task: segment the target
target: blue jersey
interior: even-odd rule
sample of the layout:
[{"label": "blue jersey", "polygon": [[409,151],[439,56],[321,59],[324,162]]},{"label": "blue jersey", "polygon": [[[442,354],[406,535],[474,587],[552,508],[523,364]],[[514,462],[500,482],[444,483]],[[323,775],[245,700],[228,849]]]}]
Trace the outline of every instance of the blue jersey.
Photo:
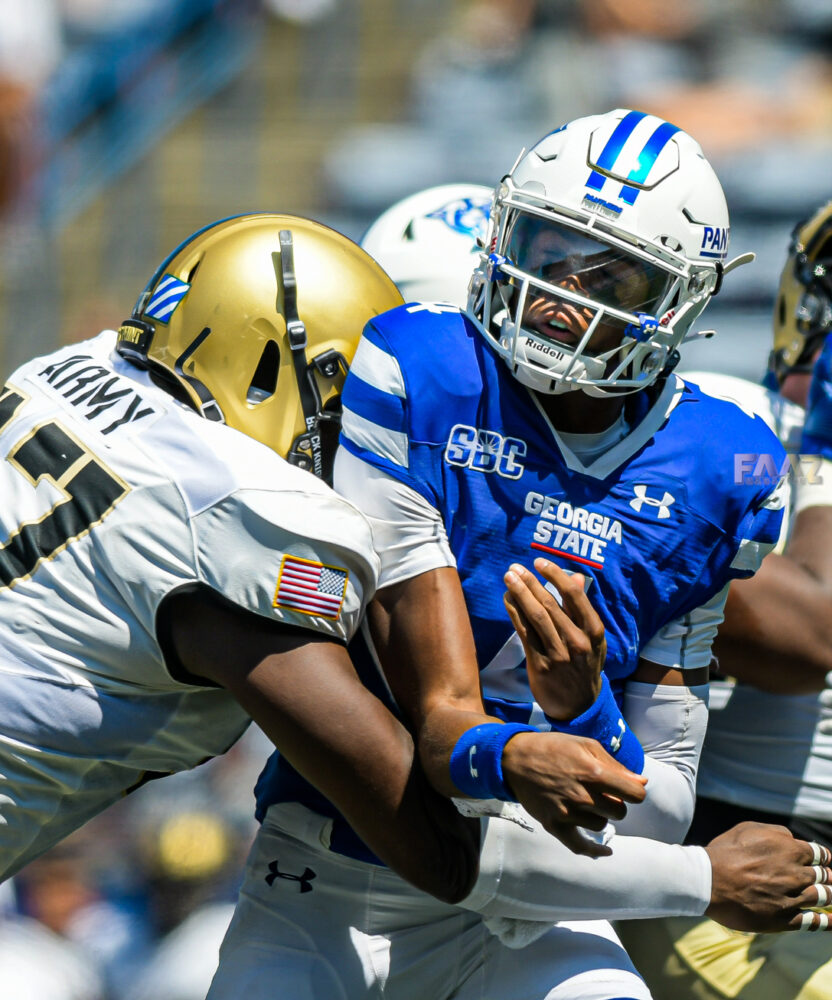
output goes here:
[{"label": "blue jersey", "polygon": [[[420,493],[441,515],[459,573],[473,630],[487,711],[499,717],[548,727],[529,690],[522,650],[502,602],[504,572],[513,561],[529,566],[538,554],[586,576],[591,600],[606,628],[606,671],[616,693],[636,668],[642,650],[659,631],[691,614],[718,594],[731,579],[751,575],[778,538],[782,516],[776,488],[785,453],[763,421],[672,376],[655,389],[630,396],[625,407],[628,435],[586,467],[551,428],[533,393],[516,380],[467,315],[445,305],[410,304],[384,314],[369,323],[344,389],[343,448]],[[765,456],[749,465],[747,455]]]}]

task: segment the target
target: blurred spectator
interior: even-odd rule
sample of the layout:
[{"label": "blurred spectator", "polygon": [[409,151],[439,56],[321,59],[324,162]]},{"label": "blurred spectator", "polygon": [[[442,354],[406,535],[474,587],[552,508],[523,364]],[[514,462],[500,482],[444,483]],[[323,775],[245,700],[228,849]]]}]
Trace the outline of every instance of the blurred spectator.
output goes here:
[{"label": "blurred spectator", "polygon": [[30,151],[33,105],[37,94],[57,65],[62,53],[60,20],[54,0],[0,0],[0,215],[12,202],[20,189]]},{"label": "blurred spectator", "polygon": [[93,963],[75,946],[32,919],[8,919],[0,916],[0,968],[2,972],[2,996],[15,1000],[104,1000],[103,986]]},{"label": "blurred spectator", "polygon": [[230,829],[219,814],[183,810],[174,812],[160,825],[147,823],[139,838],[140,854],[147,880],[151,918],[159,937],[166,935],[200,906],[224,894],[233,899],[231,885],[235,885],[243,859],[238,856]]},{"label": "blurred spectator", "polygon": [[58,64],[62,51],[60,16],[55,0],[0,0],[0,76],[30,92],[35,92],[43,85]]},{"label": "blurred spectator", "polygon": [[[35,921],[72,947],[96,973],[103,984],[107,998],[119,996],[122,982],[131,981],[149,953],[152,942],[150,929],[141,907],[137,909],[119,898],[108,898],[105,891],[109,848],[106,838],[100,841],[90,827],[81,831],[23,869],[14,880],[24,924]],[[125,845],[125,860],[129,859],[129,846]]]},{"label": "blurred spectator", "polygon": [[218,963],[220,946],[234,911],[234,903],[209,903],[194,912],[164,939],[153,957],[138,977],[133,987],[125,996],[125,1000],[204,1000]]}]

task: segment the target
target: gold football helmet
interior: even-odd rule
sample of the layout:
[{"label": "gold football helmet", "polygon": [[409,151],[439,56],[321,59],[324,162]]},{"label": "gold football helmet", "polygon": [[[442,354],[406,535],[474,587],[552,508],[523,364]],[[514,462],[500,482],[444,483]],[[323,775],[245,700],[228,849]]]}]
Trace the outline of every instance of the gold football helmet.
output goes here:
[{"label": "gold football helmet", "polygon": [[289,215],[257,214],[226,219],[203,228],[187,239],[161,264],[138,299],[131,317],[120,326],[116,350],[125,358],[149,371],[154,379],[209,420],[221,421],[269,446],[292,463],[328,479],[335,446],[322,448],[322,435],[336,439],[340,418],[340,392],[364,325],[370,318],[403,302],[395,286],[373,259],[346,237],[319,223]]},{"label": "gold football helmet", "polygon": [[825,204],[808,219],[798,224],[792,234],[786,262],[782,272],[774,312],[774,344],[769,367],[780,383],[791,372],[811,372],[814,355],[822,339],[832,327],[832,201]]}]

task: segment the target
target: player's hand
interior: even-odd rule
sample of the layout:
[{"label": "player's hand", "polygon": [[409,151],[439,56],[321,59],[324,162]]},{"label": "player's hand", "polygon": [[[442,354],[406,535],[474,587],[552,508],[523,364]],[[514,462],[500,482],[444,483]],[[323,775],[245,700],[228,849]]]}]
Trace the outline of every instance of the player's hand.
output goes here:
[{"label": "player's hand", "polygon": [[505,746],[502,759],[503,775],[518,801],[554,836],[575,853],[596,857],[609,855],[612,851],[578,829],[601,831],[608,821],[621,820],[626,813],[626,802],[637,803],[644,800],[646,779],[628,770],[611,756],[594,740],[552,732],[528,733],[518,733]]},{"label": "player's hand", "polygon": [[832,334],[828,334],[820,354],[814,364],[807,402],[801,449],[802,454],[819,455],[827,459],[832,459]]},{"label": "player's hand", "polygon": [[832,930],[825,915],[810,912],[807,908],[826,905],[832,902],[832,892],[826,886],[832,880],[831,855],[828,849],[794,838],[787,828],[774,825],[745,822],[714,839],[706,848],[712,864],[713,876],[711,903],[706,911],[708,916],[733,929],[748,932],[773,932],[789,930]]},{"label": "player's hand", "polygon": [[601,671],[605,661],[606,647],[604,626],[584,591],[584,577],[579,574],[569,575],[547,559],[536,559],[535,568],[561,594],[562,606],[531,572],[518,564],[512,564],[504,579],[507,588],[504,603],[525,650],[529,684],[536,701],[551,718],[561,721],[571,720],[586,711],[596,699],[601,689]]}]

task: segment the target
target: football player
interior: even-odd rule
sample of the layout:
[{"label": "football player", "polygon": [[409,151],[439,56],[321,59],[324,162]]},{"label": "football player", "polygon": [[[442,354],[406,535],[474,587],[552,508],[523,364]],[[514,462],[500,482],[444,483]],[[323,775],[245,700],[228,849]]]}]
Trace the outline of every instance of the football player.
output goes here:
[{"label": "football player", "polygon": [[224,220],[195,233],[161,263],[121,328],[24,364],[0,391],[0,704],[0,878],[6,878],[105,807],[151,778],[186,769],[228,749],[253,717],[295,766],[335,800],[386,861],[425,888],[449,899],[465,894],[474,875],[477,833],[413,771],[410,736],[358,681],[345,648],[376,585],[377,564],[366,519],[316,477],[326,475],[326,435],[337,429],[337,397],[364,322],[402,301],[393,284],[364,252],[331,229],[300,218],[262,214]]},{"label": "football player", "polygon": [[[392,876],[331,805],[304,783],[285,760],[273,756],[257,788],[262,823],[209,998],[269,997],[278,977],[285,996],[455,997],[647,998],[649,994],[604,921],[552,925],[553,919],[705,909],[734,926],[761,926],[724,908],[756,884],[783,887],[754,838],[787,835],[773,828],[741,826],[704,852],[636,837],[614,837],[612,857],[603,824],[587,814],[583,835],[561,825],[568,812],[554,806],[550,757],[561,753],[557,730],[598,738],[610,753],[650,775],[642,825],[672,840],[686,829],[706,706],[701,684],[729,579],[750,574],[777,536],[781,515],[776,481],[736,488],[727,450],[707,456],[690,439],[735,434],[776,455],[779,447],[763,423],[682,385],[672,374],[674,351],[726,272],[727,215],[718,183],[693,139],[639,112],[618,112],[575,122],[551,135],[520,160],[496,194],[487,245],[492,251],[474,279],[472,316],[449,304],[411,303],[369,323],[347,382],[338,484],[369,512],[382,562],[382,587],[369,615],[371,638],[396,701],[414,729],[430,780],[466,812],[487,812],[479,880],[459,909],[436,904]],[[551,554],[538,568],[565,605],[562,609],[523,566],[538,550]],[[825,873],[826,851],[805,845],[801,862]],[[598,790],[585,798],[621,821],[620,806]],[[766,922],[769,930],[800,926],[805,918],[796,910]],[[307,876],[301,887],[273,877],[277,862]],[[617,706],[628,681],[627,716],[640,735],[650,762]],[[511,561],[507,606],[498,579]],[[572,856],[545,829],[587,856]],[[528,946],[519,962],[505,945]],[[794,897],[818,901],[814,885]]]},{"label": "football player", "polygon": [[487,234],[493,190],[481,185],[458,183],[437,186],[420,191],[399,201],[383,213],[369,228],[361,239],[361,245],[384,269],[396,284],[405,301],[432,301],[466,305],[469,285]]},{"label": "football player", "polygon": [[[789,504],[794,520],[784,524],[777,554],[768,555],[754,579],[732,583],[716,646],[721,672],[737,680],[719,692],[725,705],[712,713],[702,757],[697,803],[689,841],[701,844],[742,819],[782,824],[796,834],[832,848],[832,737],[826,676],[832,668],[832,439],[832,342],[827,341],[832,324],[832,203],[828,203],[794,228],[774,308],[774,345],[764,386],[730,376],[701,372],[684,376],[709,392],[731,398],[766,421],[790,453]],[[762,1000],[800,996],[802,1000],[819,1000],[832,994],[832,947],[824,940],[750,939],[707,921],[681,919],[647,925],[622,927],[622,937],[661,996],[722,998],[741,983],[743,999]],[[752,477],[768,458],[737,451],[737,474]]]}]

